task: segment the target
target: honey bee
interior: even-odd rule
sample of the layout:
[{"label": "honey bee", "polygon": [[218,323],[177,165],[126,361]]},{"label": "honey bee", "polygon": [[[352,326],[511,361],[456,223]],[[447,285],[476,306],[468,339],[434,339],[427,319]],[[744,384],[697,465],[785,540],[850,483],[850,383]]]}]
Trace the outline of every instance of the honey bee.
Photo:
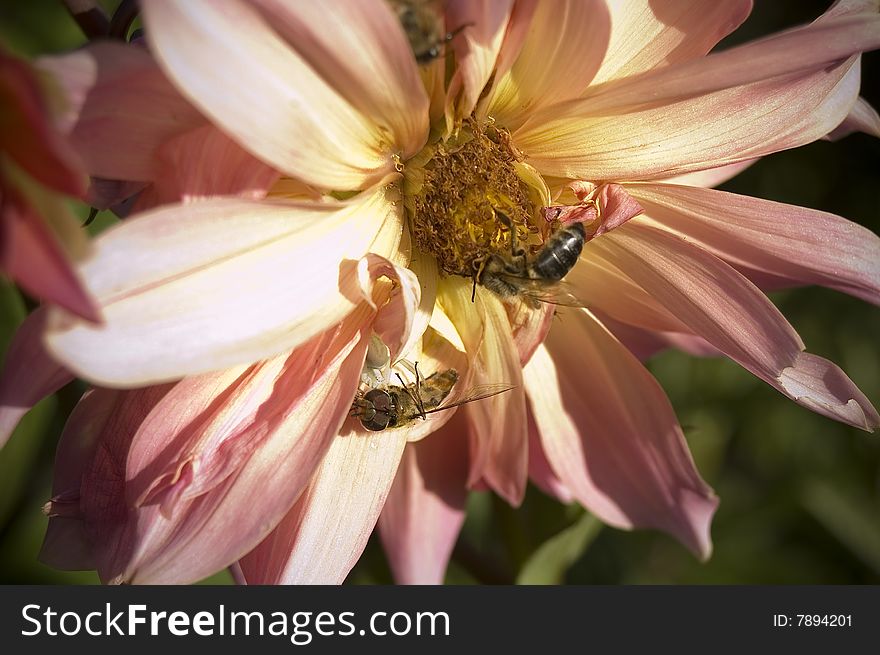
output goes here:
[{"label": "honey bee", "polygon": [[511,227],[511,252],[509,256],[493,252],[475,263],[474,294],[478,283],[502,298],[523,297],[531,306],[536,306],[536,301],[554,304],[580,307],[584,304],[567,290],[561,281],[577,262],[586,241],[586,232],[582,223],[570,223],[553,232],[537,253],[530,255],[522,248],[517,245],[515,228],[509,218],[501,212],[497,212],[497,218]]},{"label": "honey bee", "polygon": [[450,32],[443,33],[442,18],[435,7],[436,2],[429,0],[388,0],[396,14],[399,22],[410,44],[414,57],[419,65],[425,65],[440,57],[444,45],[449,42],[468,25],[463,25]]},{"label": "honey bee", "polygon": [[350,416],[359,419],[364,428],[373,431],[379,431],[390,428],[402,427],[418,418],[426,419],[427,415],[500,394],[513,388],[510,384],[484,385],[471,389],[461,401],[441,406],[460,377],[455,369],[448,369],[434,373],[422,380],[415,364],[415,383],[408,384],[398,375],[400,385],[388,385],[358,394],[352,404]]}]

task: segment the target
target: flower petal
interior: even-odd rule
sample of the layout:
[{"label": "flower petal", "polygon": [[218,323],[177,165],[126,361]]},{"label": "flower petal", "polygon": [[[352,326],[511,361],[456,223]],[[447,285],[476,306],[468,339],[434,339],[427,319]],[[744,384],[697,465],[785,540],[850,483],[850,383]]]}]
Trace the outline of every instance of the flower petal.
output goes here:
[{"label": "flower petal", "polygon": [[[734,269],[709,253],[665,231],[631,222],[594,243],[593,256],[603,259],[607,265],[616,266],[678,317],[689,329],[745,368],[800,404],[812,409],[821,408],[824,415],[835,412],[836,419],[869,431],[880,423],[877,412],[851,381],[831,362],[823,362],[828,373],[825,387],[816,376],[815,356],[802,357],[803,343],[775,306],[750,282]],[[790,384],[789,380],[802,380],[801,384]],[[853,399],[859,411],[853,412]]]},{"label": "flower petal", "polygon": [[39,557],[42,562],[64,570],[97,568],[102,569],[118,541],[126,512],[124,490],[124,456],[131,438],[145,416],[169,389],[168,385],[132,392],[103,389],[90,390],[81,398],[68,419],[58,445],[53,473],[52,498],[44,509],[49,516],[49,523]]},{"label": "flower petal", "polygon": [[259,0],[257,4],[270,23],[325,81],[332,81],[335,90],[375,124],[386,128],[404,160],[416,154],[424,145],[428,135],[428,99],[408,43],[397,19],[384,0],[337,0],[331,3],[312,0],[291,3],[278,0]]},{"label": "flower petal", "polygon": [[[220,5],[203,0],[156,0],[141,7],[151,47],[161,65],[184,94],[236,141],[265,162],[282,171],[322,188],[359,189],[394,171],[393,153],[381,128],[359,112],[274,30],[257,8],[240,0],[231,0]],[[234,34],[235,48],[228,42]]]},{"label": "flower petal", "polygon": [[559,2],[539,2],[529,27],[528,35],[512,67],[495,85],[488,106],[488,113],[507,129],[516,129],[530,112],[549,104],[578,97],[586,88],[599,68],[607,48],[611,29],[610,17],[604,0],[566,0]]},{"label": "flower petal", "polygon": [[395,580],[398,584],[441,584],[452,551],[465,517],[466,487],[468,471],[468,444],[465,414],[460,413],[428,438],[408,445],[378,522],[379,533]]},{"label": "flower petal", "polygon": [[827,135],[828,140],[838,140],[854,132],[862,132],[876,137],[880,137],[880,116],[877,112],[865,99],[860,97],[853,106],[845,120]]},{"label": "flower petal", "polygon": [[[129,500],[129,509],[113,556],[108,559],[101,572],[103,579],[158,584],[193,582],[231,564],[256,546],[283,517],[306,486],[346,416],[359,379],[368,338],[352,324],[323,334],[284,357],[253,370],[254,374],[229,388],[224,386],[234,372],[207,376],[205,380],[180,382],[142,421],[127,457],[125,493]],[[83,507],[86,515],[95,508]],[[166,474],[177,470],[176,478]]]},{"label": "flower petal", "polygon": [[600,69],[595,76],[595,83],[626,77],[666,65],[689,61],[704,56],[725,36],[737,28],[751,12],[752,0],[729,0],[707,3],[696,0],[666,0],[662,3],[649,0],[615,0],[608,3],[611,14],[612,33],[611,40]]},{"label": "flower petal", "polygon": [[19,326],[7,349],[0,378],[0,449],[5,444],[20,420],[37,402],[61,388],[73,379],[70,373],[50,358],[43,345],[42,338],[47,312],[44,306],[33,311]]},{"label": "flower petal", "polygon": [[35,71],[26,63],[8,55],[0,49],[0,97],[3,101],[2,106],[0,137],[0,150],[32,177],[48,188],[70,196],[82,196],[85,190],[86,177],[82,169],[82,163],[71,147],[51,126],[48,108]]},{"label": "flower petal", "polygon": [[66,134],[84,161],[90,175],[112,179],[150,181],[161,171],[160,163],[154,158],[157,148],[174,136],[205,123],[205,119],[170,83],[147,51],[139,47],[114,43],[94,43],[67,55],[43,57],[36,64],[62,88],[66,104],[58,117],[59,129]]},{"label": "flower petal", "polygon": [[513,386],[512,390],[466,405],[465,409],[471,421],[472,457],[469,484],[473,484],[482,478],[497,492],[514,506],[522,501],[527,480],[527,428],[520,359],[504,304],[493,294],[481,289],[476,298],[476,302],[471,303],[471,285],[461,278],[445,278],[440,285],[439,302],[455,326],[464,344],[472,374],[471,383],[477,385],[505,384]]},{"label": "flower petal", "polygon": [[[50,302],[94,324],[103,320],[100,311],[74,267],[58,236],[58,232],[64,233],[69,230],[79,231],[78,225],[62,197],[39,188],[29,189],[26,195],[18,191],[24,190],[19,184],[19,188],[0,188],[0,235],[4,239],[0,246],[0,272],[7,274],[21,287],[36,298]],[[0,174],[12,174],[11,163]],[[22,178],[22,182],[33,188],[37,185]],[[82,239],[82,235],[74,233],[75,242]],[[46,222],[60,229],[51,230]],[[85,243],[76,243],[77,247],[85,247]]]},{"label": "flower petal", "polygon": [[360,302],[355,261],[369,251],[389,257],[395,254],[401,231],[400,209],[388,203],[380,190],[343,205],[331,203],[277,203],[222,199],[166,208],[133,218],[108,231],[96,241],[96,256],[81,268],[89,289],[101,304],[107,323],[101,327],[89,326],[53,311],[47,341],[50,351],[77,374],[110,385],[142,385],[261,360],[294,347],[342,319]]},{"label": "flower petal", "polygon": [[568,315],[552,329],[545,347],[540,348],[525,369],[525,383],[545,453],[554,471],[580,502],[606,522],[620,528],[653,527],[669,532],[702,559],[711,553],[709,525],[718,501],[694,468],[681,428],[661,387],[630,352],[619,343],[585,309]]},{"label": "flower petal", "polygon": [[[606,115],[622,108],[645,104],[658,105],[740,86],[745,86],[773,78],[794,76],[816,72],[840,63],[854,55],[880,47],[880,14],[866,3],[841,2],[811,24],[789,30],[749,43],[676,65],[648,71],[625,79],[591,87],[582,100],[571,103],[587,109],[590,115]],[[865,5],[860,9],[842,9],[845,5]],[[698,11],[694,19],[702,22],[702,13]]]},{"label": "flower petal", "polygon": [[392,484],[406,444],[405,436],[399,431],[372,433],[350,428],[335,438],[311,484],[277,527],[261,544],[239,561],[242,574],[248,584],[341,584],[359,558],[373,530]]},{"label": "flower petal", "polygon": [[660,180],[660,181],[672,184],[709,188],[715,187],[733,178],[741,172],[758,161],[758,158],[756,158],[718,167],[684,174]]},{"label": "flower petal", "polygon": [[[212,125],[205,125],[172,138],[157,149],[156,158],[161,168],[154,178],[153,197],[151,202],[153,206],[211,196],[232,195],[244,198],[262,199],[279,177],[279,173],[244,150],[222,132]],[[145,208],[144,200],[138,200],[139,209]]]},{"label": "flower petal", "polygon": [[728,88],[698,96],[619,113],[583,108],[591,114],[578,116],[553,107],[545,111],[546,116],[537,115],[514,135],[515,144],[529,156],[529,162],[544,174],[576,179],[648,180],[726,165],[806,144],[824,136],[845,119],[857,97],[859,85],[858,57],[833,66]]},{"label": "flower petal", "polygon": [[663,227],[683,236],[737,267],[742,266],[788,280],[826,286],[880,305],[880,238],[861,226],[829,213],[715,190],[664,184],[632,184],[626,188],[646,206],[651,218]]},{"label": "flower petal", "polygon": [[482,92],[491,78],[513,8],[513,0],[449,0],[446,5],[446,15],[447,29],[453,30],[468,25],[450,44],[455,53],[457,65],[447,89],[447,123],[457,123],[472,113]]},{"label": "flower petal", "polygon": [[[395,265],[383,257],[369,253],[358,261],[358,277],[364,299],[378,310],[373,326],[373,330],[390,350],[391,359],[396,360],[401,352],[422,335],[413,333],[413,326],[420,303],[421,288],[418,279],[412,271]],[[373,297],[376,293],[376,282],[381,276],[394,283],[387,302],[380,307],[374,305]]]},{"label": "flower petal", "polygon": [[541,443],[539,431],[532,411],[528,407],[529,441],[529,480],[546,494],[566,504],[572,503],[575,499],[574,494],[568,489],[553,470],[548,460]]}]

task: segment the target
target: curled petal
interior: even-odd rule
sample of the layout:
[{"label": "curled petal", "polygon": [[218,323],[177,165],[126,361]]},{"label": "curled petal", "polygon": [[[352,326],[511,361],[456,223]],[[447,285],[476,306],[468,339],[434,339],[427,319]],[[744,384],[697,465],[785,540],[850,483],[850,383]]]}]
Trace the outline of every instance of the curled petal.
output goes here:
[{"label": "curled petal", "polygon": [[[202,0],[195,1],[157,0],[142,7],[148,38],[156,58],[181,92],[242,146],[272,167],[321,188],[360,189],[393,172],[392,150],[383,129],[350,104],[337,89],[332,86],[271,26],[269,18],[251,4],[238,0],[218,4]],[[235,35],[235,48],[229,48],[228,35]]]},{"label": "curled petal", "polygon": [[70,373],[49,356],[44,347],[42,339],[47,312],[44,306],[33,311],[19,326],[6,352],[0,379],[0,447],[3,446],[24,414],[43,398],[55,392],[73,379]]},{"label": "curled petal", "polygon": [[311,483],[281,522],[258,546],[239,561],[242,576],[248,584],[341,584],[359,558],[373,530],[392,484],[406,444],[405,436],[399,431],[374,433],[352,428],[344,431],[334,439]]},{"label": "curled petal", "polygon": [[[877,412],[850,380],[831,363],[823,362],[827,370],[835,373],[822,380],[816,374],[815,356],[803,358],[804,345],[795,331],[771,302],[751,283],[734,269],[709,253],[665,231],[632,222],[603,239],[595,241],[594,256],[602,257],[608,265],[616,265],[673,313],[689,328],[685,332],[695,333],[748,370],[800,404],[812,409],[821,408],[824,415],[834,414],[836,419],[868,431],[877,426]],[[810,381],[791,386],[789,379]],[[851,400],[859,407],[855,413]]]},{"label": "curled petal", "polygon": [[823,285],[880,305],[880,238],[861,226],[829,213],[715,190],[664,184],[635,184],[626,186],[647,208],[652,219],[664,227],[683,236],[732,264],[789,281]]},{"label": "curled petal", "polygon": [[843,122],[839,125],[827,135],[828,139],[833,141],[838,140],[854,132],[862,132],[876,137],[880,137],[880,116],[877,112],[865,99],[860,97],[856,102]]},{"label": "curled petal", "polygon": [[428,438],[407,446],[378,522],[379,533],[395,580],[399,584],[442,584],[448,561],[465,516],[466,486],[468,470],[468,450],[467,427],[464,413],[459,413],[443,427]]},{"label": "curled petal", "polygon": [[104,233],[96,242],[96,254],[81,269],[90,291],[101,305],[107,323],[100,327],[88,326],[56,311],[51,315],[47,341],[50,351],[76,373],[108,385],[142,385],[261,360],[294,347],[341,320],[361,302],[354,262],[370,251],[390,258],[396,251],[401,229],[399,210],[377,193],[365,195],[348,204],[259,202],[219,199],[160,209],[129,220]]},{"label": "curled petal", "polygon": [[[416,314],[420,305],[420,283],[412,271],[395,265],[383,257],[371,253],[360,259],[356,268],[363,298],[378,311],[373,326],[373,330],[390,350],[390,354],[392,361],[397,359],[401,352],[411,347],[413,341],[421,337],[412,330]],[[396,283],[387,303],[380,307],[375,304],[374,296],[377,295],[377,279],[381,277]],[[385,288],[381,295],[387,298],[389,289]]]},{"label": "curled petal", "polygon": [[[574,181],[569,186],[581,204],[568,206],[552,206],[543,209],[544,218],[548,221],[560,221],[563,225],[575,222],[584,223],[588,239],[595,238],[618,227],[637,215],[641,214],[644,210],[622,185],[612,183],[596,186],[589,182]],[[602,210],[597,213],[597,206]],[[595,204],[586,202],[592,200]]]},{"label": "curled petal", "polygon": [[551,331],[546,346],[539,349],[526,368],[524,379],[545,454],[553,470],[581,503],[607,523],[622,528],[651,527],[668,531],[702,559],[711,553],[709,525],[718,501],[694,468],[681,428],[662,389],[632,354],[612,337],[586,310],[571,313]]}]

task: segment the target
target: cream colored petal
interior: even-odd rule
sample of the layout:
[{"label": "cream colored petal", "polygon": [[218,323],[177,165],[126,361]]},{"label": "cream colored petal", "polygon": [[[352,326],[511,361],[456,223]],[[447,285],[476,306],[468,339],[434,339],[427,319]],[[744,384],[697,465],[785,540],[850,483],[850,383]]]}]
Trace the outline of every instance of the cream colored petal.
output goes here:
[{"label": "cream colored petal", "polygon": [[725,36],[738,27],[748,15],[752,6],[751,0],[727,0],[708,2],[701,0],[666,0],[659,2],[648,0],[608,0],[607,4],[611,14],[612,33],[610,43],[601,66],[594,79],[595,83],[625,77],[665,65],[687,61],[705,55]]},{"label": "cream colored petal", "polygon": [[96,255],[80,269],[90,291],[99,302],[106,318],[104,326],[90,326],[56,309],[50,316],[47,344],[52,354],[80,376],[111,386],[137,386],[256,361],[292,348],[341,320],[361,302],[355,262],[368,251],[388,257],[395,253],[402,229],[400,212],[378,191],[345,204],[278,203],[223,199],[163,208],[128,220],[103,234],[96,242]]},{"label": "cream colored petal", "polygon": [[241,145],[273,167],[319,187],[341,189],[359,189],[393,171],[393,147],[381,128],[352,106],[334,87],[335,81],[323,79],[314,68],[284,41],[255,7],[241,0],[230,0],[221,4],[203,0],[157,0],[143,4],[142,11],[152,51],[168,75],[188,98]]},{"label": "cream colored petal", "polygon": [[372,532],[393,482],[406,442],[402,431],[373,433],[345,428],[334,440],[312,482],[277,528],[256,548],[240,561],[241,572],[248,584],[341,584],[359,558]]},{"label": "cream colored petal", "polygon": [[507,25],[512,10],[513,0],[450,0],[446,7],[447,29],[454,29],[463,25],[469,25],[450,43],[456,55],[457,67],[447,89],[447,122],[456,123],[472,113],[485,86],[490,80],[504,38]]},{"label": "cream colored petal", "polygon": [[414,155],[424,144],[428,135],[428,99],[409,46],[396,18],[384,0],[300,0],[291,3],[280,0],[259,0],[257,4],[268,18],[271,25],[311,67],[355,108],[387,131],[394,146],[404,159]]},{"label": "cream colored petal", "polygon": [[455,326],[464,343],[472,373],[471,385],[512,385],[512,390],[464,406],[471,422],[474,454],[471,466],[469,484],[473,485],[481,479],[513,505],[519,505],[525,491],[528,469],[528,438],[520,359],[504,304],[493,294],[479,287],[475,303],[471,303],[471,284],[462,278],[446,278],[440,284],[439,301]]},{"label": "cream colored petal", "polygon": [[607,180],[638,180],[666,178],[688,172],[727,165],[802,145],[822,137],[843,121],[856,99],[860,82],[859,63],[854,59],[832,67],[805,74],[798,74],[727,89],[672,103],[616,115],[581,117],[560,115],[542,124],[538,117],[514,136],[517,146],[525,152],[531,164],[545,174],[576,179]]},{"label": "cream colored petal", "polygon": [[487,111],[501,125],[512,130],[520,126],[529,112],[552,103],[578,97],[586,88],[599,68],[607,48],[611,31],[611,20],[604,0],[568,0],[555,2],[539,2],[531,22],[525,42],[511,69],[495,84]]}]

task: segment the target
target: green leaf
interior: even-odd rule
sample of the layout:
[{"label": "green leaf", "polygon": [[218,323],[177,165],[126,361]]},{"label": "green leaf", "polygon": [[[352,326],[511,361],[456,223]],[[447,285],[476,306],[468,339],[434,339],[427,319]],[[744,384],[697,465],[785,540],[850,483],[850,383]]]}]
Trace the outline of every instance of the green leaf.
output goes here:
[{"label": "green leaf", "polygon": [[585,512],[575,523],[552,537],[537,548],[521,569],[517,578],[517,584],[561,584],[569,567],[580,558],[601,530],[602,524],[597,518]]}]

